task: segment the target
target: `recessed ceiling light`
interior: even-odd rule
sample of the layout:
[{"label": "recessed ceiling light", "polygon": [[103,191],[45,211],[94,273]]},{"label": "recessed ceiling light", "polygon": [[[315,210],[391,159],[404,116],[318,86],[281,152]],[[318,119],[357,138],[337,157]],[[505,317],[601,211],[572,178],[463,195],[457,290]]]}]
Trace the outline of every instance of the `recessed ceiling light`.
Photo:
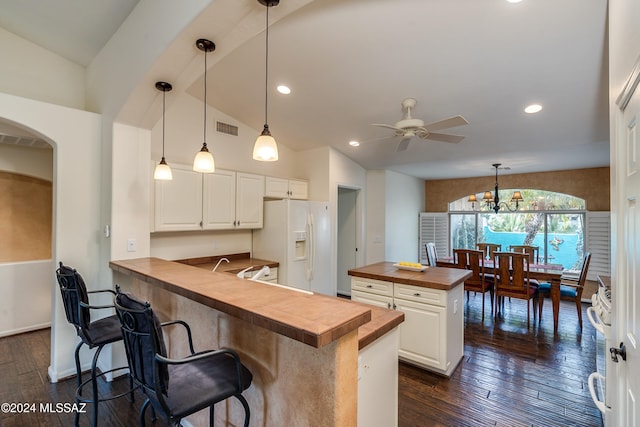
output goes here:
[{"label": "recessed ceiling light", "polygon": [[291,89],[287,86],[283,85],[278,85],[277,88],[277,90],[279,93],[287,95],[291,93]]},{"label": "recessed ceiling light", "polygon": [[531,104],[524,109],[525,112],[531,114],[536,113],[542,110],[542,106],[538,104]]},{"label": "recessed ceiling light", "polygon": [[510,3],[518,3],[522,1],[523,0],[506,0]]},{"label": "recessed ceiling light", "polygon": [[353,140],[349,142],[349,146],[350,145],[354,147],[357,147],[361,144],[358,141],[354,140]]}]

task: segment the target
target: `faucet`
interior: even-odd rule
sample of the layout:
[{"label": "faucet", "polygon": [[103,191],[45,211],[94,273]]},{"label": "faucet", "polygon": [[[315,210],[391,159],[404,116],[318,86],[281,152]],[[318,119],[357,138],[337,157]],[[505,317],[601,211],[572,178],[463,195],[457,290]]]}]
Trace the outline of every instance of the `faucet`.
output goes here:
[{"label": "faucet", "polygon": [[249,279],[252,280],[257,280],[261,278],[262,276],[267,275],[270,273],[270,269],[268,266],[264,266]]},{"label": "faucet", "polygon": [[222,261],[225,261],[227,263],[231,262],[226,258],[222,257],[224,258],[220,258],[215,266],[212,270],[214,272],[216,271]]}]

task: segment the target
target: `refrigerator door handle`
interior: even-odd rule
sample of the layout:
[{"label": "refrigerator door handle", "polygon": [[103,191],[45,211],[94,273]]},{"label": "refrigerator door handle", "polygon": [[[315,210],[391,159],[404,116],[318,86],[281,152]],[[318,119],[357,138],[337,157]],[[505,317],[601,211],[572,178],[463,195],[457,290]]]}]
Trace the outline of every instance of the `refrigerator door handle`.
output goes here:
[{"label": "refrigerator door handle", "polygon": [[306,273],[307,280],[311,280],[313,276],[314,262],[315,255],[314,244],[314,223],[312,214],[308,214],[307,220],[308,234],[308,250],[309,256]]}]

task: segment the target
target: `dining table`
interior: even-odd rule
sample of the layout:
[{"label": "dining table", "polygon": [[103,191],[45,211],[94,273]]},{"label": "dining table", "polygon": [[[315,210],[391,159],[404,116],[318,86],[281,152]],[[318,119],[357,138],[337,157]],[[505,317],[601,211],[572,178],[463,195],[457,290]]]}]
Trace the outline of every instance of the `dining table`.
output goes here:
[{"label": "dining table", "polygon": [[[554,325],[554,335],[558,330],[558,325],[560,302],[560,285],[564,268],[561,264],[543,263],[529,263],[529,275],[530,279],[534,279],[540,282],[546,282],[550,283],[550,294],[552,301]],[[435,262],[437,266],[453,268],[457,268],[453,257],[442,257]],[[494,263],[493,259],[483,259],[485,271],[492,275]]]}]

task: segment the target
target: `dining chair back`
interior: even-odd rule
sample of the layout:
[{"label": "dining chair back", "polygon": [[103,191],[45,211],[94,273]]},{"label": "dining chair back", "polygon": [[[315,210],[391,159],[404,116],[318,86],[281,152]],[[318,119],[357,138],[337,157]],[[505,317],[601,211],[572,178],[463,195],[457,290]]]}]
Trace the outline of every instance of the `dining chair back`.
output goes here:
[{"label": "dining chair back", "polygon": [[[582,329],[582,296],[589,268],[591,256],[591,252],[585,252],[583,259],[582,267],[577,281],[567,279],[563,279],[560,285],[560,299],[570,301],[574,301],[576,305],[579,324],[580,329]],[[542,309],[544,301],[544,298],[550,296],[551,291],[551,287],[550,283],[541,283],[538,288],[539,290],[539,321],[541,321]]]},{"label": "dining chair back", "polygon": [[530,270],[529,263],[530,255],[526,253],[514,252],[496,252],[494,255],[494,290],[496,301],[494,305],[496,317],[497,316],[503,304],[503,297],[510,297],[527,300],[527,326],[530,326],[530,301],[533,301],[533,310],[535,318],[537,305],[538,293],[537,286],[530,281]]},{"label": "dining chair back", "polygon": [[484,316],[485,294],[489,290],[491,298],[491,306],[493,311],[493,278],[488,279],[485,275],[484,252],[480,250],[466,249],[454,249],[454,262],[457,268],[471,270],[473,275],[468,279],[464,281],[464,288],[467,293],[467,303],[469,300],[470,291],[482,293],[482,321],[484,321]]},{"label": "dining chair back", "polygon": [[427,243],[426,242],[425,248],[429,265],[430,266],[434,266],[434,268],[437,264],[437,252],[436,248],[435,243],[431,242]]},{"label": "dining chair back", "polygon": [[494,255],[495,252],[502,251],[502,246],[501,244],[489,243],[477,243],[476,248],[484,252],[484,257],[488,259],[493,259]]},{"label": "dining chair back", "polygon": [[509,247],[509,251],[514,252],[525,253],[529,255],[529,263],[537,263],[540,261],[539,256],[539,247],[531,245],[512,245]]}]

